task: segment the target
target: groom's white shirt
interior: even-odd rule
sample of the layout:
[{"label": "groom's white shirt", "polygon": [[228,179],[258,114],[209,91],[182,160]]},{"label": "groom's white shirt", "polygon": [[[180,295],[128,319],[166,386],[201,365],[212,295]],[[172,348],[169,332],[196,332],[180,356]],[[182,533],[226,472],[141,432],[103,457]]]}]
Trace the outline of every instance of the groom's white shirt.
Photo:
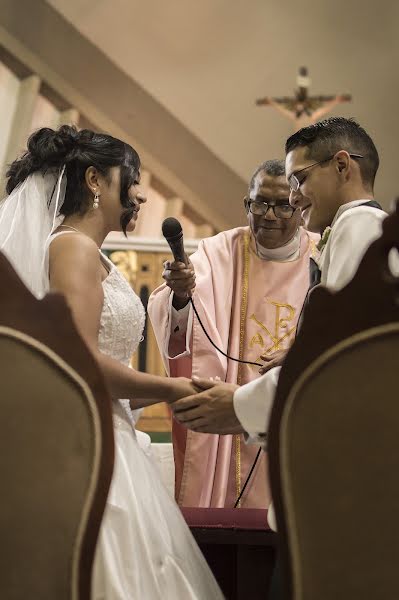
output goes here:
[{"label": "groom's white shirt", "polygon": [[[358,206],[370,200],[359,200],[351,202],[340,207],[333,221],[330,234],[317,262],[321,271],[321,284],[332,290],[338,290],[344,287],[353,277],[366,251],[372,242],[380,236],[382,229],[382,222],[387,215],[384,211],[365,206]],[[235,412],[242,426],[249,436],[249,441],[255,443],[265,443],[270,416],[281,367],[276,367],[261,377],[237,389],[233,399]],[[274,530],[274,524],[269,517],[269,523]]]}]

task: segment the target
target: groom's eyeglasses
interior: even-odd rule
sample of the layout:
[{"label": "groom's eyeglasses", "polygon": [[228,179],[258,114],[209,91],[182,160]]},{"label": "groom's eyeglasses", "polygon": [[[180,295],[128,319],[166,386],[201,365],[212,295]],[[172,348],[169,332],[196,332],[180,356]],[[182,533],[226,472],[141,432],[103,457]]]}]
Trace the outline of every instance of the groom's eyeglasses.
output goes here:
[{"label": "groom's eyeglasses", "polygon": [[[320,161],[311,164],[301,169],[295,173],[291,175],[288,181],[291,191],[297,192],[302,184],[303,184],[307,176],[306,174],[298,178],[298,175],[311,168],[329,161],[333,159],[335,154]],[[364,156],[359,154],[349,153],[350,158],[364,158]]]}]

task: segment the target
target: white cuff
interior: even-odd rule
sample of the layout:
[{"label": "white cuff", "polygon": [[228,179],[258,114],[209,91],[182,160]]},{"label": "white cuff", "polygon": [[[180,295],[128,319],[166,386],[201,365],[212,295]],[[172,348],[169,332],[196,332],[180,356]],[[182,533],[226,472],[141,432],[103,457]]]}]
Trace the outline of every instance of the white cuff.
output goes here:
[{"label": "white cuff", "polygon": [[[174,293],[171,293],[169,297],[169,318],[168,329],[165,338],[164,352],[167,360],[176,360],[191,355],[190,346],[192,330],[193,313],[191,303],[189,303],[180,310],[176,310],[172,305]],[[170,346],[179,347],[185,349],[174,356],[170,356]]]},{"label": "white cuff", "polygon": [[277,525],[274,507],[273,503],[272,502],[269,506],[267,516],[267,520],[270,527],[273,531],[277,532]]},{"label": "white cuff", "polygon": [[[175,333],[177,327],[181,335],[186,332],[190,309],[190,302],[186,306],[178,310],[171,303],[171,334]],[[172,303],[173,301],[173,295],[172,297]]]},{"label": "white cuff", "polygon": [[259,378],[242,386],[235,391],[233,399],[234,407],[236,415],[242,426],[249,436],[248,442],[252,443],[265,444],[268,427],[281,367],[275,367]]}]

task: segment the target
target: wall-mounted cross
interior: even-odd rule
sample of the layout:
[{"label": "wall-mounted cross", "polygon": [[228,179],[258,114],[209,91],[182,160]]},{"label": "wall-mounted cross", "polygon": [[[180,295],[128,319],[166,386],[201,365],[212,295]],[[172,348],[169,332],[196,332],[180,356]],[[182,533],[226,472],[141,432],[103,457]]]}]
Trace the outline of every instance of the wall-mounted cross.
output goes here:
[{"label": "wall-mounted cross", "polygon": [[295,131],[304,126],[314,123],[319,120],[332,109],[335,105],[343,103],[350,102],[352,98],[350,94],[332,95],[309,96],[309,89],[311,81],[308,75],[308,69],[305,67],[300,67],[297,79],[297,88],[294,92],[294,97],[266,97],[256,100],[256,104],[260,106],[272,106],[282,114],[294,122]]}]

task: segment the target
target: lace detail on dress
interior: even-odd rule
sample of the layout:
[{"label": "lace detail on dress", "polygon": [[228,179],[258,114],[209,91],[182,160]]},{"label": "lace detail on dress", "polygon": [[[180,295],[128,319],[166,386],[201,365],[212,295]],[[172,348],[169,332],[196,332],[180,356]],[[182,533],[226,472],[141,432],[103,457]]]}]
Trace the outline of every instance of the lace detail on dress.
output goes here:
[{"label": "lace detail on dress", "polygon": [[[141,340],[145,322],[145,312],[142,303],[123,276],[108,258],[102,255],[109,268],[109,274],[103,282],[104,302],[101,316],[98,343],[101,352],[128,366],[131,358]],[[128,415],[133,426],[135,420],[129,404],[129,400],[119,400],[120,404]],[[115,414],[115,424],[118,425],[118,418]],[[121,411],[115,410],[119,415],[121,415]]]},{"label": "lace detail on dress", "polygon": [[[144,308],[139,298],[122,275],[108,258],[100,252],[101,260],[109,272],[102,284],[104,295],[104,301],[100,321],[100,327],[98,339],[98,347],[101,352],[128,366],[132,355],[136,350],[141,340],[145,322],[145,313]],[[131,411],[129,400],[121,400],[117,403],[113,403],[114,426],[125,427],[127,422],[133,428],[141,410]],[[46,254],[51,244],[56,237],[68,234],[76,236],[77,230],[52,233],[46,244]]]}]

